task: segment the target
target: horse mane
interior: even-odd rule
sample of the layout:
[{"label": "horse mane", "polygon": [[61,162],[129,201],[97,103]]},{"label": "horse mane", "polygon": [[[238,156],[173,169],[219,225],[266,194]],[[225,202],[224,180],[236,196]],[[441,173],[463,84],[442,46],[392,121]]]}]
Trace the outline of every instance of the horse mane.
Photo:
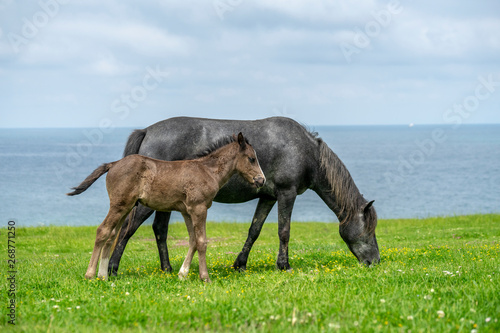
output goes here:
[{"label": "horse mane", "polygon": [[[219,149],[233,142],[237,141],[237,137],[234,135],[229,135],[231,136],[223,137],[221,138],[197,154],[196,153],[195,158],[201,158],[209,155]],[[248,141],[245,137],[245,141],[248,145],[249,143]]]},{"label": "horse mane", "polygon": [[[315,138],[318,142],[320,151],[320,158],[321,170],[323,170],[339,208],[338,216],[342,217],[339,221],[341,225],[346,224],[355,217],[359,210],[366,201],[360,193],[352,177],[344,164],[340,159],[328,146],[321,138]],[[367,223],[366,230],[369,234],[373,234],[375,230],[377,218],[375,210],[372,206],[368,211],[365,221]]]}]

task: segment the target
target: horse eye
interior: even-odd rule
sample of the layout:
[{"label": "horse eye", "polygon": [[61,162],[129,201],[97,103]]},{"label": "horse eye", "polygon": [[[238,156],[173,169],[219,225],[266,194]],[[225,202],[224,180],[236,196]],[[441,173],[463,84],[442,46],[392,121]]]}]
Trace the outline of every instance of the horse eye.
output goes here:
[{"label": "horse eye", "polygon": [[256,160],[254,159],[256,158],[248,157],[248,161],[249,159],[250,163],[254,164],[252,163],[255,163]]}]

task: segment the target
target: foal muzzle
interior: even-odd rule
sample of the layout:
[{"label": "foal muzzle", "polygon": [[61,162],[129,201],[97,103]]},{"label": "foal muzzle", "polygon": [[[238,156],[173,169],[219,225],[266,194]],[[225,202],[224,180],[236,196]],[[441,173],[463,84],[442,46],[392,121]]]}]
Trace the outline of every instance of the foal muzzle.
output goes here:
[{"label": "foal muzzle", "polygon": [[265,177],[261,176],[258,176],[253,178],[254,182],[254,184],[255,184],[257,188],[262,188],[260,187],[264,186],[266,180]]}]

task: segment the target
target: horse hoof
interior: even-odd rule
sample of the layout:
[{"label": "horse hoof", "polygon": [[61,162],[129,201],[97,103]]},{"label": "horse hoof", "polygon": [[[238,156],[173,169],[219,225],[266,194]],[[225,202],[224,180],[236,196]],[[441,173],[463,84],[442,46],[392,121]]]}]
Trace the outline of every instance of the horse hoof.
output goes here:
[{"label": "horse hoof", "polygon": [[241,266],[233,265],[233,269],[239,272],[245,272],[246,270],[246,266]]},{"label": "horse hoof", "polygon": [[173,271],[172,267],[168,266],[170,267],[164,268],[162,268],[162,271],[165,273],[171,273]]},{"label": "horse hoof", "polygon": [[285,271],[291,271],[292,269],[288,263],[284,263],[284,264],[277,263],[276,266],[278,270]]},{"label": "horse hoof", "polygon": [[237,259],[236,259],[232,266],[234,270],[238,271],[243,272],[246,270],[246,262],[241,262]]},{"label": "horse hoof", "polygon": [[239,271],[241,272],[246,270],[247,258],[249,257],[245,257],[242,253],[240,253],[235,260],[232,267],[237,271]]},{"label": "horse hoof", "polygon": [[108,275],[111,276],[117,276],[118,266],[119,265],[110,262],[108,266]]}]

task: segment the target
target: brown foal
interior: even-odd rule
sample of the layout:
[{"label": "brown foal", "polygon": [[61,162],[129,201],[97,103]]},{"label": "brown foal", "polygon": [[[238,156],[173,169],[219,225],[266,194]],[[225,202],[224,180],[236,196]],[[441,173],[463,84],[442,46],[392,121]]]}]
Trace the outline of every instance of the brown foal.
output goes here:
[{"label": "brown foal", "polygon": [[82,193],[107,171],[106,185],[110,202],[110,209],[105,219],[97,229],[96,240],[85,278],[92,279],[95,275],[98,261],[100,256],[98,278],[108,279],[108,263],[121,227],[126,217],[138,203],[158,211],[179,211],[183,215],[189,235],[189,250],[179,273],[179,278],[183,279],[187,276],[194,253],[198,250],[200,279],[210,282],[206,262],[206,223],[207,211],[220,188],[237,172],[248,182],[258,187],[262,187],[266,181],[253,148],[240,133],[236,136],[228,138],[225,143],[204,156],[193,160],[171,161],[162,161],[139,155],[129,155],[118,161],[101,165],[68,195],[72,196]]}]

